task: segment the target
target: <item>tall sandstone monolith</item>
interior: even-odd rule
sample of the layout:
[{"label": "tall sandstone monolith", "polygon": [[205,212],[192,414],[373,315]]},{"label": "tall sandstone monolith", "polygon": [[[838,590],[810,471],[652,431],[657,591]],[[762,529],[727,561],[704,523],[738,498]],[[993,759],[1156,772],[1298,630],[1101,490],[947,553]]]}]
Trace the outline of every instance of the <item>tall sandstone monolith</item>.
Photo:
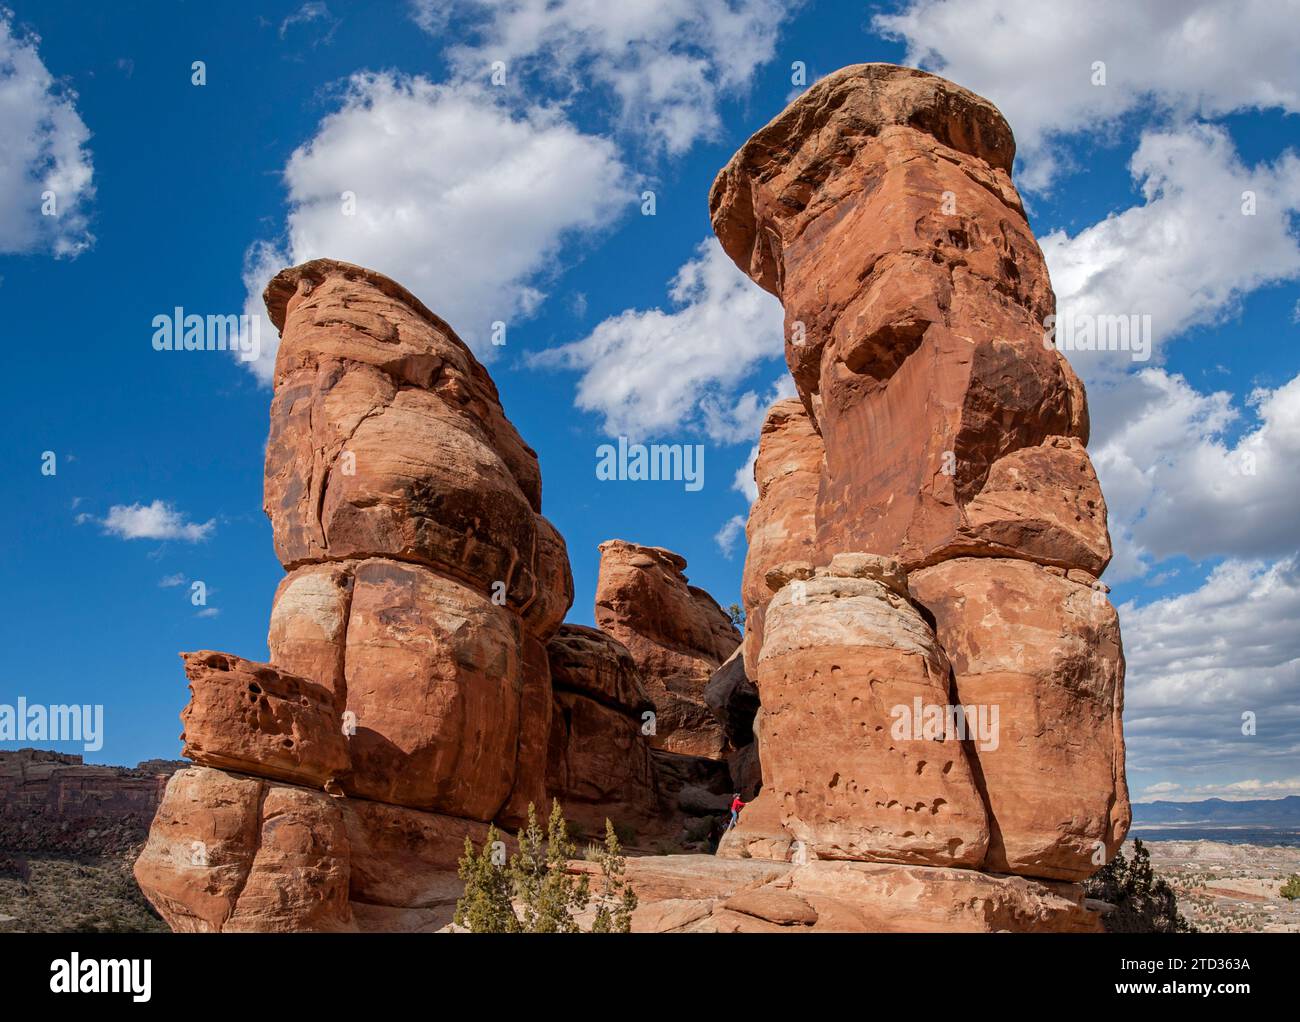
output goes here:
[{"label": "tall sandstone monolith", "polygon": [[331,260],[318,260],[280,272],[265,290],[267,309],[282,338],[276,360],[264,490],[277,555],[287,572],[272,601],[268,665],[209,650],[184,655],[192,698],[183,715],[185,754],[197,765],[173,777],[135,871],[142,888],[174,930],[427,929],[446,924],[459,889],[454,870],[466,836],[481,841],[489,821],[518,825],[529,803],[545,806],[553,705],[548,644],[573,601],[573,586],[564,540],[542,515],[538,460],[507,419],[490,376],[450,327],[401,286],[377,272]]},{"label": "tall sandstone monolith", "polygon": [[[1086,877],[1115,852],[1129,824],[1121,720],[1124,664],[1117,619],[1098,577],[1111,557],[1104,499],[1086,451],[1088,415],[1082,384],[1044,332],[1056,305],[1044,261],[1010,176],[1015,148],[1010,128],[991,103],[934,75],[888,64],[849,66],[817,82],[744,145],[716,178],[709,200],[714,229],[726,253],[785,308],[786,357],[802,407],[784,401],[768,413],[756,466],[759,497],[751,511],[744,591],[747,620],[745,662],[758,687],[764,789],[741,828],[724,841],[723,854],[833,858],[967,867],[1068,881]],[[938,736],[897,711],[966,706]],[[993,735],[976,741],[955,726],[982,708]]]},{"label": "tall sandstone monolith", "polygon": [[[506,419],[491,377],[453,331],[406,290],[380,274],[324,259],[282,272],[267,286],[267,311],[283,335],[277,355],[264,498],[279,558],[291,573],[277,594],[270,633],[272,661],[299,674],[335,663],[334,684],[352,724],[350,772],[340,782],[348,794],[485,821],[543,800],[550,689],[545,645],[572,603],[572,583],[564,542],[541,514],[541,480],[536,456]],[[304,642],[288,622],[303,619],[342,624],[316,642]]]}]

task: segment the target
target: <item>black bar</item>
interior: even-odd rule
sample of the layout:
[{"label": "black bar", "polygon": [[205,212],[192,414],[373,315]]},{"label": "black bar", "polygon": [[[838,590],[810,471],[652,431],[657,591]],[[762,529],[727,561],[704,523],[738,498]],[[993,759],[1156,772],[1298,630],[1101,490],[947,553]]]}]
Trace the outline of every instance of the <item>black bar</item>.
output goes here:
[{"label": "black bar", "polygon": [[[838,1005],[849,1017],[873,1015],[889,1004],[921,1013],[986,1004],[1092,1007],[1208,1004],[1219,1013],[1246,1003],[1285,1003],[1293,988],[1297,941],[1280,934],[1109,935],[944,935],[924,934],[690,935],[343,935],[14,934],[0,936],[0,977],[7,1001],[89,1009],[195,1009],[204,1017],[219,1011],[273,1013],[318,1007],[322,1011],[418,1012],[431,1018],[453,1010],[474,1018],[478,1011],[627,1012],[669,1019],[713,1014],[749,1004],[765,1012]],[[136,1003],[131,993],[57,993],[51,990],[56,959],[71,963],[74,952],[80,959],[149,960],[149,1000]]]}]

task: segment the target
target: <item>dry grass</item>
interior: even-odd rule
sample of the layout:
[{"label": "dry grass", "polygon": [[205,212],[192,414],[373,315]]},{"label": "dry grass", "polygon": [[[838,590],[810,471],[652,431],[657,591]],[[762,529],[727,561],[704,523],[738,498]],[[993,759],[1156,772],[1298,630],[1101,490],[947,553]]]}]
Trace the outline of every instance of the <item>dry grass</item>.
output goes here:
[{"label": "dry grass", "polygon": [[27,858],[27,879],[23,880],[12,868],[0,874],[0,916],[17,917],[3,925],[6,930],[24,932],[166,932],[167,928],[141,894],[130,869],[138,850],[95,858]]}]

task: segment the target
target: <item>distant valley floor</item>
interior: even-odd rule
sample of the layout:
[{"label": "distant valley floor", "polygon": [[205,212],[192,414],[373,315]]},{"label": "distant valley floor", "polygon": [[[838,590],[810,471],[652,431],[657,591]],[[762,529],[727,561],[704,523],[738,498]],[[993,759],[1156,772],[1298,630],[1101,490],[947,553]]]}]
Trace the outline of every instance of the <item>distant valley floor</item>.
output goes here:
[{"label": "distant valley floor", "polygon": [[[1300,846],[1229,843],[1225,841],[1152,838],[1143,838],[1154,869],[1176,889],[1179,909],[1186,919],[1203,932],[1300,932],[1300,900],[1288,901],[1278,892],[1288,876],[1300,872]],[[1132,840],[1125,846],[1124,855],[1131,855]]]}]

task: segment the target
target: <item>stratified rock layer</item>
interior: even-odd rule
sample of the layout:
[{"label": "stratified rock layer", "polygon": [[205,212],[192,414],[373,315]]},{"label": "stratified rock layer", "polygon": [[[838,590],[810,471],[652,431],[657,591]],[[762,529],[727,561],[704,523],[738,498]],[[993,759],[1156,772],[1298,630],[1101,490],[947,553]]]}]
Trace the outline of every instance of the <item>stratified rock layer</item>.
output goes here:
[{"label": "stratified rock layer", "polygon": [[[1044,261],[1010,177],[1015,145],[1005,120],[989,102],[933,75],[889,64],[846,67],[816,83],[748,141],[717,177],[709,199],[713,226],[725,250],[756,282],[782,299],[786,317],[786,356],[802,406],[774,405],[760,439],[745,577],[746,662],[761,697],[763,791],[719,849],[722,856],[796,856],[962,865],[1062,880],[1086,877],[1117,846],[1129,824],[1121,721],[1123,661],[1115,615],[1096,579],[1111,558],[1104,499],[1086,451],[1088,416],[1083,387],[1068,363],[1044,338],[1055,303]],[[898,706],[966,721],[998,717],[1000,734],[978,743],[950,730],[939,744],[905,726],[890,740]]]},{"label": "stratified rock layer", "polygon": [[[697,854],[630,858],[626,876],[640,899],[632,918],[632,932],[681,933],[938,932],[961,933],[1024,932],[1101,933],[1100,915],[1086,907],[1081,885],[988,874],[966,869],[857,862],[810,861],[805,863],[725,859]],[[576,863],[581,871],[594,874],[594,864]]]},{"label": "stratified rock layer", "polygon": [[22,855],[101,855],[126,851],[142,843],[171,774],[187,765],[180,761],[148,760],[133,768],[85,764],[81,755],[22,747],[13,751],[0,751],[0,848]]},{"label": "stratified rock layer", "polygon": [[704,700],[704,690],[714,671],[733,653],[741,638],[728,616],[705,591],[689,584],[684,573],[686,559],[670,551],[612,539],[602,544],[595,610],[596,625],[627,647],[640,671],[646,692],[655,707],[654,747],[681,754],[720,758],[727,750],[726,737]]}]

